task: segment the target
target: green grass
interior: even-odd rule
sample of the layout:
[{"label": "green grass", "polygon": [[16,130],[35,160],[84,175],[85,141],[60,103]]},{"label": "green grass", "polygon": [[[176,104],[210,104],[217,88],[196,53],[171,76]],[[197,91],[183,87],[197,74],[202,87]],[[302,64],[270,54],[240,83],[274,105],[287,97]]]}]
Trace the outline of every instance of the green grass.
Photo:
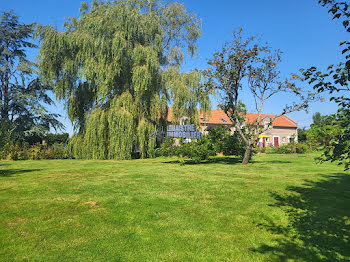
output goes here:
[{"label": "green grass", "polygon": [[160,158],[151,160],[107,161],[56,160],[0,162],[0,261],[290,261],[350,261],[350,174],[334,164],[316,165],[311,155],[262,155],[254,157],[253,163],[243,167],[233,158],[218,158],[213,161],[199,165],[191,164],[180,166],[175,159]]}]

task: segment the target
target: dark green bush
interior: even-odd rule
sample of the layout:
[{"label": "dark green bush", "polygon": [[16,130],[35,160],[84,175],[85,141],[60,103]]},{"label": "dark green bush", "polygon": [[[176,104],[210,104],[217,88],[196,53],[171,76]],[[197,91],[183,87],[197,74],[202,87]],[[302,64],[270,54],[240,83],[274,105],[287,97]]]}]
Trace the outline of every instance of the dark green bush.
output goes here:
[{"label": "dark green bush", "polygon": [[245,152],[245,146],[238,133],[239,132],[235,132],[231,135],[229,127],[225,126],[219,126],[217,127],[210,128],[207,136],[213,145],[214,149],[216,153],[220,153],[222,152],[225,156],[229,156],[233,155],[238,156],[243,156]]}]

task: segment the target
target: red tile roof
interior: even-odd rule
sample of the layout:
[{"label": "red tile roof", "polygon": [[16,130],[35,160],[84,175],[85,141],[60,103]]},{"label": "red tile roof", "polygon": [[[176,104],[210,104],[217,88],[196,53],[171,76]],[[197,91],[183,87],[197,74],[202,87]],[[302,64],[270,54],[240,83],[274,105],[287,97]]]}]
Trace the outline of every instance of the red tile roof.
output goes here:
[{"label": "red tile roof", "polygon": [[[273,121],[272,126],[287,127],[297,127],[297,122],[296,122],[287,116],[285,115],[278,117]],[[247,115],[245,116],[247,123],[252,124],[257,120],[258,114],[254,113],[247,113]],[[266,114],[262,114],[261,117],[260,125],[263,125],[264,119],[266,119],[266,117],[271,118],[273,118],[277,115]]]},{"label": "red tile roof", "polygon": [[[222,124],[231,125],[232,123],[228,116],[227,116],[223,110],[222,110],[216,109],[218,110],[212,110],[210,116],[204,116],[204,115],[199,109],[198,111],[198,115],[200,124]],[[284,114],[283,116],[278,117],[272,122],[273,126],[288,127],[297,127],[297,122],[296,122]],[[245,117],[247,122],[251,124],[255,121],[256,121],[258,114],[252,113],[248,113]],[[172,107],[168,107],[168,116],[167,118],[168,122],[172,122]],[[267,116],[271,118],[275,117],[277,115],[266,114],[262,114],[261,119],[262,117],[261,125],[263,125],[263,121]]]},{"label": "red tile roof", "polygon": [[[210,115],[205,116],[199,109],[198,111],[199,123],[202,124],[222,124],[231,125],[232,123],[230,119],[228,117],[223,110],[212,110],[210,114]],[[172,108],[170,107],[168,107],[168,116],[167,118],[168,122],[172,122]]]}]

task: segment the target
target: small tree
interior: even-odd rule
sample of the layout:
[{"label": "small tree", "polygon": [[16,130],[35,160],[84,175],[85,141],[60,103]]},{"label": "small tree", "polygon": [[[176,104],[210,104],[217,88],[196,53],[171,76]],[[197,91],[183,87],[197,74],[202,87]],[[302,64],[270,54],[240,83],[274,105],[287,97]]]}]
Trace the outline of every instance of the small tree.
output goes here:
[{"label": "small tree", "polygon": [[[298,78],[293,74],[291,78],[280,82],[280,73],[278,69],[278,65],[281,61],[281,52],[278,50],[273,50],[268,46],[261,45],[256,37],[251,37],[244,39],[242,35],[242,29],[233,33],[233,40],[225,43],[221,51],[214,53],[214,57],[209,62],[210,68],[205,72],[208,79],[207,85],[218,90],[223,99],[223,108],[226,113],[234,124],[246,146],[246,149],[242,164],[246,165],[250,159],[252,150],[260,135],[270,127],[276,118],[291,112],[306,109],[310,100],[315,99],[314,94],[305,92],[300,88],[295,85],[292,81]],[[285,106],[283,110],[269,121],[268,125],[262,126],[262,112],[264,104],[270,100],[275,94],[285,93],[292,94],[295,98],[295,102]],[[239,100],[243,99],[242,92],[251,94],[247,98],[252,101],[254,101],[257,117],[252,123],[246,123],[244,115],[245,113]],[[245,80],[247,84],[244,84]]]}]

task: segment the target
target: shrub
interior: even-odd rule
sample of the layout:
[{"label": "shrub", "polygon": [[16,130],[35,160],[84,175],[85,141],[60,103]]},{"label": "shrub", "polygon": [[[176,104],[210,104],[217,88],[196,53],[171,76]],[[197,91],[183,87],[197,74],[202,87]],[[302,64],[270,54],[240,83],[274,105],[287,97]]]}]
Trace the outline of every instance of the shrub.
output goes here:
[{"label": "shrub", "polygon": [[176,155],[174,149],[173,150],[174,144],[174,139],[170,137],[167,137],[161,145],[161,147],[156,149],[155,152],[156,156],[164,156],[169,157],[167,156],[172,156]]},{"label": "shrub", "polygon": [[299,143],[295,144],[295,152],[298,153],[306,153],[311,151],[311,148],[307,145],[309,144],[303,143]]},{"label": "shrub", "polygon": [[54,144],[51,146],[49,146],[45,148],[41,152],[41,156],[40,154],[41,159],[63,159],[67,158],[64,148],[64,145],[60,144]]},{"label": "shrub", "polygon": [[266,153],[271,154],[287,154],[296,153],[300,154],[305,153],[310,151],[310,150],[309,146],[305,143],[290,143],[287,145],[282,145],[276,148],[266,148]]},{"label": "shrub", "polygon": [[25,160],[29,159],[33,160],[48,159],[63,159],[68,158],[64,149],[64,145],[57,144],[51,145],[53,146],[42,145],[38,143],[30,146],[25,142],[23,143],[18,143],[14,144],[8,143],[1,149],[0,154],[0,159],[7,159],[16,161],[19,160]]},{"label": "shrub", "polygon": [[293,153],[293,152],[292,148],[286,145],[282,145],[276,148],[268,148],[266,151],[267,154],[288,154]]},{"label": "shrub", "polygon": [[189,158],[198,163],[202,160],[207,160],[210,156],[214,156],[216,153],[214,149],[210,139],[204,135],[202,138],[196,141],[192,140],[191,142],[186,143],[182,143],[179,145],[174,145],[174,139],[167,138],[160,148],[156,150],[158,156],[178,156],[180,160],[180,163],[184,163],[184,158]]},{"label": "shrub", "polygon": [[213,145],[213,147],[216,153],[221,153],[222,151],[224,155],[227,156],[233,155],[238,156],[243,156],[245,152],[245,146],[240,137],[237,131],[230,135],[230,131],[229,127],[225,126],[219,126],[217,127],[210,128],[207,136]]}]

